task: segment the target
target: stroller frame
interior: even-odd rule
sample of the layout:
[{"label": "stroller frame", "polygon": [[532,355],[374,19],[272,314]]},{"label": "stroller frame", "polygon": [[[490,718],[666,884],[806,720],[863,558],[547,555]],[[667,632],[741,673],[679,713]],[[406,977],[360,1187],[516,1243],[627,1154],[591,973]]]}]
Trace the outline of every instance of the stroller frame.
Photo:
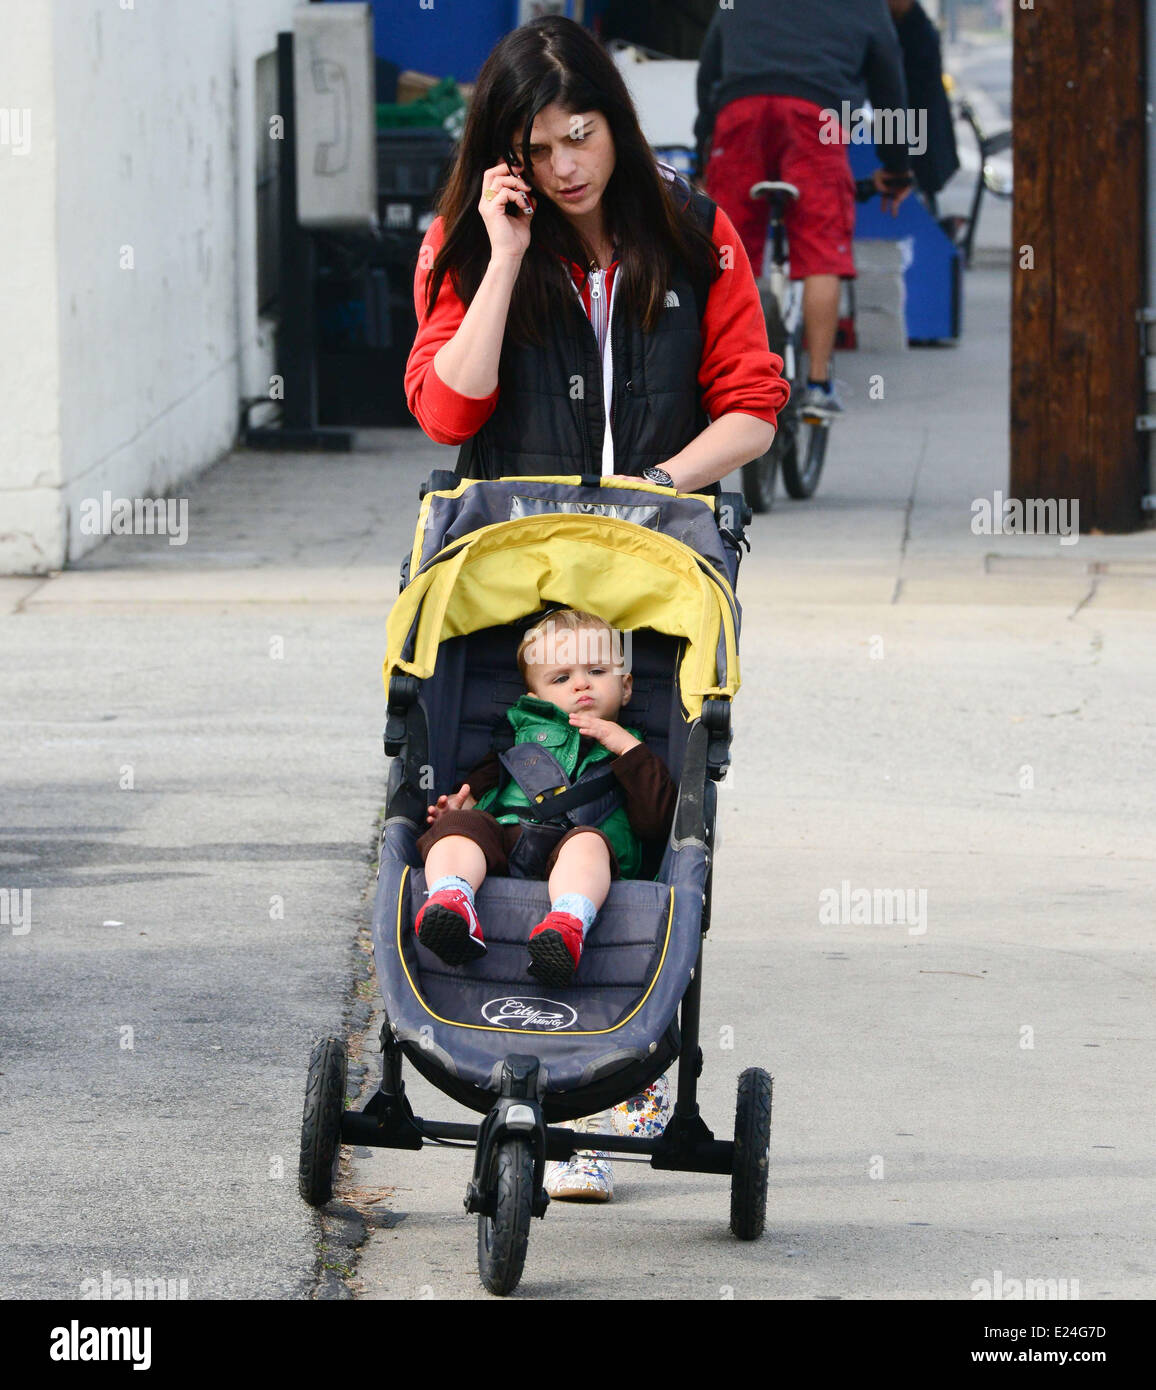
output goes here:
[{"label": "stroller frame", "polygon": [[[464,1198],[465,1211],[479,1215],[479,1265],[483,1284],[495,1294],[510,1293],[521,1277],[530,1217],[543,1217],[551,1201],[543,1186],[546,1161],[563,1161],[590,1147],[649,1163],[653,1169],[731,1175],[731,1230],[742,1240],[761,1235],[765,1217],[772,1078],[759,1068],[748,1068],[739,1078],[739,1102],[733,1139],[717,1138],[700,1113],[697,1090],[703,1066],[700,1032],[703,942],[711,922],[716,786],[730,762],[731,701],[703,696],[699,717],[689,722],[671,840],[694,840],[705,846],[700,932],[689,981],[677,1003],[678,1047],[657,1055],[657,1075],[677,1059],[678,1073],[674,1110],[662,1134],[652,1138],[586,1133],[546,1122],[539,1086],[540,1059],[511,1038],[511,1049],[501,1060],[493,1104],[477,1124],[427,1119],[414,1114],[403,1079],[405,1045],[387,1016],[380,1035],[382,1074],[378,1088],[362,1110],[344,1110],[345,1052],[340,1038],[323,1038],[314,1046],[303,1126],[301,1192],[306,1201],[319,1206],[331,1198],[341,1144],[417,1151],[428,1146],[474,1148],[474,1165]],[[421,680],[395,671],[389,676],[385,752],[396,759],[391,770],[389,805],[400,787],[418,785],[413,774],[429,755],[424,743],[425,714],[417,709]],[[718,527],[735,552],[734,575],[750,512],[741,494],[719,494],[715,517],[727,517],[729,528]],[[461,480],[452,474],[434,472],[419,494],[455,487]],[[440,1074],[430,1077],[440,1089],[455,1096]],[[409,557],[402,568],[402,592],[409,581]],[[514,1164],[521,1164],[519,1182],[509,1180]],[[601,480],[583,476],[581,486],[596,486]],[[411,1064],[418,1059],[409,1040]]]}]

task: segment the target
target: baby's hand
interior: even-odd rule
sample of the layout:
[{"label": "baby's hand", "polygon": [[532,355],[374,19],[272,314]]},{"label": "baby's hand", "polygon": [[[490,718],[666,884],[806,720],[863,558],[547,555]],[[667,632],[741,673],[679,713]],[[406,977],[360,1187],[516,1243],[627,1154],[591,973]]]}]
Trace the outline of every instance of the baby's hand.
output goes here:
[{"label": "baby's hand", "polygon": [[459,791],[453,794],[440,796],[436,804],[428,807],[427,821],[432,825],[445,813],[452,810],[467,809],[473,809],[477,803],[470,793],[468,784],[463,784]]},{"label": "baby's hand", "polygon": [[631,735],[616,722],[601,719],[581,710],[570,713],[569,721],[572,726],[579,729],[580,734],[594,739],[609,751],[616,755],[620,755],[637,745],[640,741]]}]

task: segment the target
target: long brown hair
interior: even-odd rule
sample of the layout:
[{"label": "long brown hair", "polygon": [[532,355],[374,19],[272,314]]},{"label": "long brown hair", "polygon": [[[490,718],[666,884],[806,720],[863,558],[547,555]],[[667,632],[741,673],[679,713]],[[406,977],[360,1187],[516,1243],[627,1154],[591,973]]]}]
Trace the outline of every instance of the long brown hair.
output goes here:
[{"label": "long brown hair", "polygon": [[[598,111],[608,120],[617,162],[602,199],[606,230],[620,241],[619,294],[647,332],[654,328],[677,259],[698,283],[710,285],[721,274],[717,252],[710,237],[679,204],[643,135],[628,90],[611,57],[593,35],[571,19],[555,15],[542,17],[512,31],[496,45],[480,71],[455,165],[435,208],[444,223],[444,240],[426,284],[426,307],[431,308],[447,273],[458,296],[468,305],[477,291],[491,257],[490,241],[478,209],[484,171],[503,159],[512,166],[519,164],[536,197],[530,245],[522,261],[507,320],[507,332],[516,342],[542,342],[541,324],[577,308],[569,268],[559,257],[586,266],[594,253],[563,213],[534,186],[529,149],[534,119],[543,108],[555,102],[571,114]],[[521,156],[513,150],[513,135],[522,127]]]}]

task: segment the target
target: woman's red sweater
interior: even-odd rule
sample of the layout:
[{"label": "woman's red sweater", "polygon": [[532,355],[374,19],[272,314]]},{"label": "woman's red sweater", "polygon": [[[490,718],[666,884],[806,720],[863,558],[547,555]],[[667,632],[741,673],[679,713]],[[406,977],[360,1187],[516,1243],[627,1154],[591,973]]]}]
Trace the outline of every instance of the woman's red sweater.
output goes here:
[{"label": "woman's red sweater", "polygon": [[[703,392],[703,407],[712,422],[730,412],[743,412],[773,424],[789,396],[789,386],[781,374],[783,361],[769,350],[765,321],[755,280],[741,239],[721,207],[717,209],[712,238],[726,268],[710,289],[701,327],[703,347],[697,380]],[[454,337],[467,309],[445,275],[436,301],[428,315],[424,307],[427,277],[444,238],[443,220],[438,216],[427,231],[419,257],[413,292],[419,328],[407,362],[404,383],[409,407],[426,434],[437,443],[460,444],[476,434],[496,407],[501,387],[485,397],[463,396],[440,379],[432,361],[442,345]],[[571,274],[588,317],[591,309],[586,270],[571,261]],[[609,300],[617,261],[607,270],[605,292]]]}]

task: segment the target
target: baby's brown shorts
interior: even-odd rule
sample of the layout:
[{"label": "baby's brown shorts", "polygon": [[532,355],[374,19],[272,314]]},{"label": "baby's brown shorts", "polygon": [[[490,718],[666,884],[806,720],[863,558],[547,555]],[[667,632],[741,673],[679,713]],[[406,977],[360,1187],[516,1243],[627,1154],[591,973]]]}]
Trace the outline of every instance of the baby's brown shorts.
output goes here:
[{"label": "baby's brown shorts", "polygon": [[[447,835],[463,835],[475,842],[484,852],[488,875],[508,876],[508,856],[522,831],[518,824],[501,824],[489,811],[471,810],[446,811],[416,842],[424,862],[432,845]],[[562,846],[576,834],[598,834],[606,844],[610,860],[611,880],[620,879],[620,869],[614,849],[605,833],[595,827],[573,827],[564,834],[552,851],[547,862],[544,878],[548,879]]]}]

